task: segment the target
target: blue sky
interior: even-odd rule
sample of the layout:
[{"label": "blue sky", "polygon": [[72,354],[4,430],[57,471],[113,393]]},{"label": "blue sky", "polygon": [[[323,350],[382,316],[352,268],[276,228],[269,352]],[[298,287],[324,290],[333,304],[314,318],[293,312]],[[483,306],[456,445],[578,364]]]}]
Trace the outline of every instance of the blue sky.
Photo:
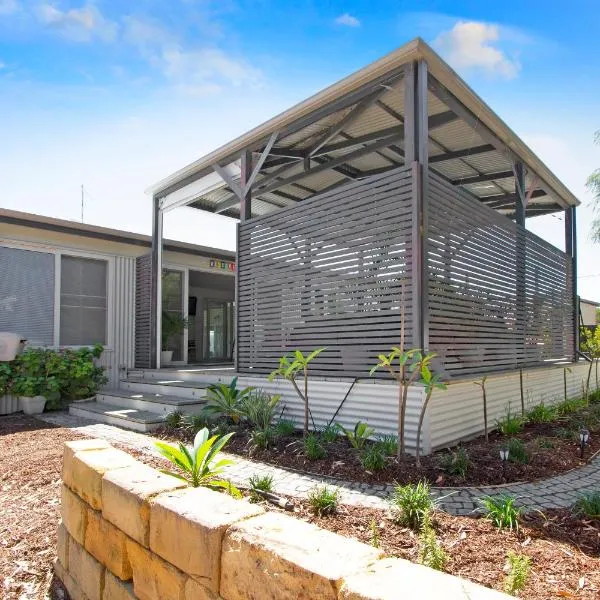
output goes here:
[{"label": "blue sky", "polygon": [[[600,300],[600,248],[589,241],[590,197],[584,186],[587,175],[600,165],[600,148],[593,146],[593,131],[600,128],[600,37],[598,29],[599,0],[572,0],[567,7],[559,1],[534,2],[398,1],[177,0],[0,0],[0,156],[1,206],[65,218],[80,219],[80,184],[86,188],[85,222],[149,233],[150,203],[143,191],[158,179],[418,35],[431,43],[487,102],[528,143],[582,201],[579,218],[581,294]],[[169,236],[203,244],[234,248],[234,225],[229,219],[183,210],[172,213],[165,227]],[[528,227],[561,246],[564,226],[558,217],[529,220]]]}]

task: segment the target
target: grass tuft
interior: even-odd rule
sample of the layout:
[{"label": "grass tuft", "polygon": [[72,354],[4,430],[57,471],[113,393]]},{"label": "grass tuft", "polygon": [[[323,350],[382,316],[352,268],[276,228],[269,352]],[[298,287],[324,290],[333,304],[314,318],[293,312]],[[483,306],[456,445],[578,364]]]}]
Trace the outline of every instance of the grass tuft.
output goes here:
[{"label": "grass tuft", "polygon": [[179,428],[183,424],[184,418],[184,414],[180,409],[176,409],[166,415],[164,421],[166,426],[170,428],[175,429]]},{"label": "grass tuft", "polygon": [[596,491],[586,493],[579,497],[574,506],[574,512],[580,515],[584,515],[588,518],[595,519],[600,519],[600,492]]},{"label": "grass tuft", "polygon": [[275,427],[276,434],[281,437],[290,437],[295,433],[296,429],[294,422],[290,420],[282,420],[284,419],[278,421]]},{"label": "grass tuft", "polygon": [[386,465],[386,459],[384,451],[380,445],[376,443],[366,447],[361,454],[361,463],[365,470],[373,472],[383,470]]},{"label": "grass tuft", "polygon": [[398,438],[394,435],[388,434],[386,435],[379,436],[377,443],[381,446],[387,456],[396,456],[398,449]]},{"label": "grass tuft", "polygon": [[511,438],[508,442],[507,447],[509,451],[509,455],[508,460],[514,463],[527,464],[529,461],[529,456],[526,449],[525,445],[522,441],[517,438]]},{"label": "grass tuft", "polygon": [[527,413],[527,420],[532,423],[538,424],[549,423],[553,421],[557,418],[557,412],[555,407],[549,406],[542,402],[530,409]]},{"label": "grass tuft", "polygon": [[523,554],[518,554],[511,550],[508,552],[507,559],[508,573],[504,582],[504,591],[513,596],[525,588],[531,569],[531,558]]},{"label": "grass tuft", "polygon": [[328,516],[336,513],[339,500],[339,490],[325,486],[316,486],[308,492],[308,500],[313,513],[319,516]]},{"label": "grass tuft", "polygon": [[504,435],[514,435],[522,431],[524,425],[524,421],[522,417],[516,413],[512,413],[509,404],[505,416],[498,420],[496,424],[499,432]]},{"label": "grass tuft", "polygon": [[256,473],[249,478],[250,494],[251,494],[250,499],[253,503],[260,501],[264,498],[256,491],[270,492],[269,493],[273,491],[273,486],[274,480],[272,475]]},{"label": "grass tuft", "polygon": [[471,465],[471,462],[467,452],[463,447],[459,447],[456,451],[452,451],[448,454],[443,456],[441,463],[442,468],[449,474],[458,476],[465,477]]},{"label": "grass tuft", "polygon": [[314,433],[309,433],[304,439],[304,452],[306,456],[309,460],[319,460],[325,458],[327,455],[327,451],[321,441],[320,436]]},{"label": "grass tuft", "polygon": [[519,521],[522,511],[521,509],[515,506],[516,498],[505,494],[495,496],[489,496],[481,498],[480,502],[485,510],[485,517],[493,523],[499,529],[519,530]]},{"label": "grass tuft", "polygon": [[430,494],[430,489],[428,483],[424,481],[421,481],[416,484],[396,485],[390,499],[392,518],[396,524],[409,527],[415,531],[421,530],[424,518],[432,512],[435,507],[435,503]]}]

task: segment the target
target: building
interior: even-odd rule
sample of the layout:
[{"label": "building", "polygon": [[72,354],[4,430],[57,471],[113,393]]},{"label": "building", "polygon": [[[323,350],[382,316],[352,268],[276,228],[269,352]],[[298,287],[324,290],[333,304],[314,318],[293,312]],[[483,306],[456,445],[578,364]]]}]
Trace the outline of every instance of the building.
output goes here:
[{"label": "building", "polygon": [[[143,235],[9,210],[0,210],[0,330],[21,334],[30,344],[51,347],[79,346],[102,343],[106,349],[103,359],[108,370],[110,385],[117,386],[125,371],[136,366],[150,366],[144,350],[147,346],[145,303],[148,298],[143,286],[144,266],[150,257],[151,237]],[[235,254],[228,252],[186,243],[164,240],[164,309],[189,319],[189,327],[166,342],[176,364],[203,364],[231,360],[233,349],[233,314]]]},{"label": "building", "polygon": [[600,311],[600,302],[597,302],[589,300],[580,299],[581,325],[588,328],[595,329],[598,324]]}]

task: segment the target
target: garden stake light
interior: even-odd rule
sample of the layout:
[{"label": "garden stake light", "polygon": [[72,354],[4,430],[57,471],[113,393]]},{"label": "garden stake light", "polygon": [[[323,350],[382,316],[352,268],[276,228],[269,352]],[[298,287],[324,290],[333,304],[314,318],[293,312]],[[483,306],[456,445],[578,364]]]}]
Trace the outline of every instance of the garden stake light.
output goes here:
[{"label": "garden stake light", "polygon": [[500,456],[502,463],[502,473],[503,479],[506,479],[506,464],[508,460],[509,454],[509,449],[507,448],[501,448],[500,451]]},{"label": "garden stake light", "polygon": [[581,457],[583,460],[584,456],[585,446],[588,444],[590,435],[588,430],[586,429],[581,429],[579,433],[580,447],[580,451]]}]

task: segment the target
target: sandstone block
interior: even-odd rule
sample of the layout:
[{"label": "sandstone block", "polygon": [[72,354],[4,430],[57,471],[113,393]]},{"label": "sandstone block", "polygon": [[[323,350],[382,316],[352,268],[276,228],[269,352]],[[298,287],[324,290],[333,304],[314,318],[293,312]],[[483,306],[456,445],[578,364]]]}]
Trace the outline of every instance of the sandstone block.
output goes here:
[{"label": "sandstone block", "polygon": [[104,476],[102,483],[102,489],[103,517],[144,546],[149,547],[149,528],[150,506],[148,501],[159,493],[179,488],[186,487],[186,483],[176,478],[163,474],[156,470],[138,463],[134,466],[111,471]]},{"label": "sandstone block", "polygon": [[57,533],[57,556],[63,568],[68,569],[68,546],[70,537],[68,532],[63,522],[61,521],[58,528]]},{"label": "sandstone block", "polygon": [[75,454],[80,451],[97,450],[110,448],[110,446],[105,440],[97,439],[85,439],[65,442],[63,449],[63,458],[62,477],[63,481],[67,486],[71,487],[72,479],[72,460]]},{"label": "sandstone block", "polygon": [[135,596],[141,600],[181,600],[184,596],[186,582],[188,578],[185,574],[133,541],[128,539],[127,549],[133,571],[133,586]]},{"label": "sandstone block", "polygon": [[104,585],[104,567],[97,561],[79,544],[72,540],[69,542],[69,573],[81,589],[84,595],[91,600],[102,600],[102,593]]},{"label": "sandstone block", "polygon": [[205,488],[189,488],[161,494],[152,501],[150,512],[150,531],[149,542],[151,550],[186,573],[192,576],[214,592],[218,592],[220,577],[220,560],[223,536],[227,528],[235,523],[264,512],[260,507]]},{"label": "sandstone block", "polygon": [[236,524],[228,529],[223,540],[220,593],[226,600],[241,600],[261,597],[261,600],[337,599],[339,587],[344,576],[367,567],[382,556],[380,552],[369,546],[321,529],[311,524],[277,513],[268,513]]},{"label": "sandstone block", "polygon": [[55,575],[62,583],[69,595],[71,600],[89,600],[85,595],[78,584],[71,576],[57,558],[53,564]]},{"label": "sandstone block", "polygon": [[103,475],[112,470],[131,466],[139,463],[125,452],[111,448],[96,450],[88,450],[76,452],[71,460],[69,487],[88,503],[91,507],[97,510],[102,510],[101,492]]},{"label": "sandstone block", "polygon": [[107,570],[105,576],[105,582],[103,594],[103,600],[135,600],[135,597],[132,583],[122,581]]},{"label": "sandstone block", "polygon": [[131,566],[127,554],[125,534],[103,518],[100,512],[88,508],[88,518],[85,536],[85,549],[95,558],[121,580],[129,580],[132,576]]},{"label": "sandstone block", "polygon": [[85,530],[87,523],[87,515],[88,507],[82,500],[67,487],[63,484],[62,489],[61,499],[62,504],[61,508],[62,520],[65,527],[74,540],[83,546],[85,537]]},{"label": "sandstone block", "polygon": [[378,561],[366,569],[356,572],[345,577],[339,595],[340,600],[398,600],[402,598],[442,598],[446,600],[507,600],[509,596],[462,579],[419,565],[400,559],[391,558]]},{"label": "sandstone block", "polygon": [[184,596],[185,600],[222,600],[221,597],[216,594],[197,581],[189,577],[185,585],[185,594]]}]

